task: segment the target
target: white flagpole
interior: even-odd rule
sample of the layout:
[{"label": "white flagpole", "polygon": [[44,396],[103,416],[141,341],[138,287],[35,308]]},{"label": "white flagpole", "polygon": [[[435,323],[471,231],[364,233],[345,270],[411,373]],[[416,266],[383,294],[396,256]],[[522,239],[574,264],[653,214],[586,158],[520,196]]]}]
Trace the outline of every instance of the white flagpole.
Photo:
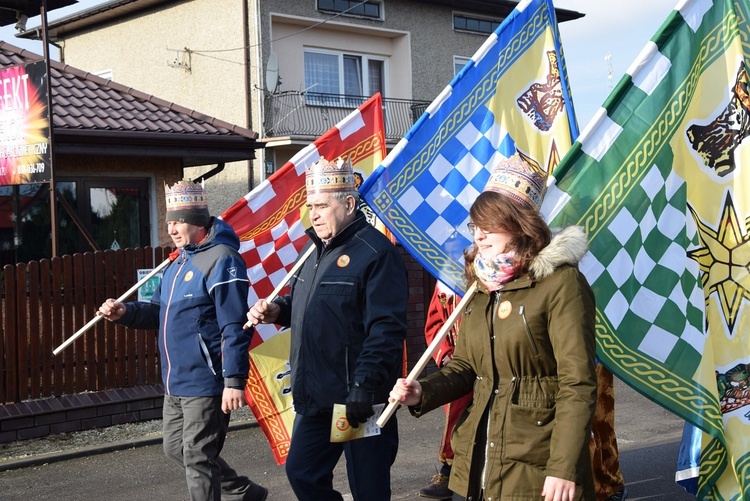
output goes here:
[{"label": "white flagpole", "polygon": [[[446,336],[462,311],[466,305],[476,292],[477,288],[476,282],[474,282],[451,314],[426,350],[406,378],[412,380],[418,378],[432,357],[433,354]],[[381,429],[384,426],[400,404],[397,402],[390,402],[376,422]]]},{"label": "white flagpole", "polygon": [[[315,245],[311,245],[303,255],[301,256],[283,279],[266,299],[266,302],[270,302],[277,297],[281,290],[310,256],[316,248]],[[249,320],[244,326],[245,329],[253,327]]]},{"label": "white flagpole", "polygon": [[[129,296],[136,291],[145,283],[165,268],[172,260],[170,259],[166,259],[142,279],[117,299],[119,301],[124,301]],[[96,316],[53,351],[53,355],[58,355],[60,352],[93,326],[104,317],[99,315],[94,315]]]}]

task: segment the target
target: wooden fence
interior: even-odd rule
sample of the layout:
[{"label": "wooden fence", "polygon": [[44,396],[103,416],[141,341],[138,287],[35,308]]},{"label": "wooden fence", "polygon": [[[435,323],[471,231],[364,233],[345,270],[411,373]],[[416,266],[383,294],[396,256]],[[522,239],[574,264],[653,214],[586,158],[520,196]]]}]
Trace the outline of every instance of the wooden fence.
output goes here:
[{"label": "wooden fence", "polygon": [[2,278],[2,309],[0,323],[0,404],[18,403],[26,400],[160,383],[161,379],[155,331],[126,329],[102,320],[56,356],[51,352],[93,318],[101,302],[110,297],[117,298],[137,282],[137,270],[153,268],[167,258],[171,248],[142,248],[69,255],[40,261],[4,266]]}]

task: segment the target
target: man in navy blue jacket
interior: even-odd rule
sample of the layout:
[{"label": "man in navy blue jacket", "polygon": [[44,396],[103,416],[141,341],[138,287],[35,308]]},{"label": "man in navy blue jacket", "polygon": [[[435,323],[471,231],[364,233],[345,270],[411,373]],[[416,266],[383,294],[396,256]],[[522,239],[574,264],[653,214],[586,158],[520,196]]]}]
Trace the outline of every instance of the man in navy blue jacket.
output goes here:
[{"label": "man in navy blue jacket", "polygon": [[390,499],[390,468],[396,457],[398,438],[395,416],[390,419],[379,435],[340,443],[330,442],[333,403],[345,404],[348,423],[356,428],[374,414],[373,404],[386,402],[389,388],[402,372],[403,344],[406,334],[406,313],[408,294],[406,270],[398,250],[384,235],[368,223],[363,213],[357,209],[357,196],[351,163],[341,160],[330,162],[322,159],[306,171],[307,201],[312,228],[307,232],[316,250],[291,281],[291,293],[269,303],[262,299],[247,312],[250,323],[277,323],[291,327],[291,348],[292,394],[296,414],[286,467],[287,476],[297,498],[304,501],[340,501],[343,496],[332,488],[333,471],[343,452],[346,456],[349,485],[355,501],[380,501]]},{"label": "man in navy blue jacket", "polygon": [[100,308],[99,314],[119,324],[138,329],[157,329],[165,395],[163,411],[163,442],[165,454],[184,468],[191,500],[228,500],[261,501],[267,498],[267,490],[235,472],[220,456],[232,410],[244,406],[244,388],[249,368],[248,349],[252,331],[242,329],[247,308],[248,281],[244,262],[238,252],[240,240],[228,224],[209,215],[205,193],[201,185],[180,181],[171,188],[165,187],[168,232],[178,252],[176,259],[167,267],[151,301],[123,303],[109,298]]}]

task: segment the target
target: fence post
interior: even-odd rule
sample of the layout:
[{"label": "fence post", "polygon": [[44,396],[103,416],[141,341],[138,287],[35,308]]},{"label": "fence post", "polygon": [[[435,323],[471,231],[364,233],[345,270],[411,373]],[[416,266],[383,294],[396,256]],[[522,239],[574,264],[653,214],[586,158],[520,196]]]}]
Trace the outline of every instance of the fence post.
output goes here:
[{"label": "fence post", "polygon": [[5,329],[5,365],[2,372],[4,381],[4,394],[3,402],[10,403],[17,401],[18,394],[17,387],[17,342],[16,319],[16,284],[15,267],[7,264],[4,268],[5,290],[5,308],[6,306]]},{"label": "fence post", "polygon": [[17,356],[15,365],[10,366],[11,370],[15,371],[18,375],[16,379],[17,389],[17,397],[20,401],[29,399],[28,390],[28,380],[29,376],[28,371],[29,364],[28,355],[28,317],[27,313],[28,297],[27,299],[26,265],[19,262],[16,266],[16,295],[15,300],[16,322],[16,332],[15,330],[16,342]]},{"label": "fence post", "polygon": [[50,283],[52,279],[50,264],[49,259],[42,259],[40,262],[40,272],[41,314],[41,323],[40,338],[42,353],[42,375],[41,396],[46,397],[52,394],[53,371],[52,346],[55,346],[52,334],[53,317],[52,310],[52,297]]},{"label": "fence post", "polygon": [[[61,292],[63,296],[63,325],[64,339],[68,339],[75,331],[75,325],[73,317],[74,296],[73,275],[73,258],[69,255],[62,256],[63,280],[63,286]],[[65,393],[74,393],[76,389],[75,382],[75,345],[63,353],[64,359],[64,371]]]},{"label": "fence post", "polygon": [[27,266],[28,268],[28,294],[27,298],[28,312],[29,359],[29,364],[28,372],[30,393],[28,398],[41,398],[41,380],[44,375],[40,346],[42,334],[39,329],[40,325],[40,311],[41,307],[40,303],[39,278],[39,262],[35,261],[30,261]]},{"label": "fence post", "polygon": [[[51,334],[52,344],[49,348],[49,353],[51,354],[53,347],[61,344],[64,338],[64,315],[63,306],[64,302],[63,269],[63,260],[59,257],[55,257],[50,260],[52,272],[52,289],[51,293],[52,301],[52,315]],[[54,394],[59,395],[63,393],[65,386],[64,365],[69,356],[66,355],[53,359],[54,368],[53,373],[53,388]]]}]

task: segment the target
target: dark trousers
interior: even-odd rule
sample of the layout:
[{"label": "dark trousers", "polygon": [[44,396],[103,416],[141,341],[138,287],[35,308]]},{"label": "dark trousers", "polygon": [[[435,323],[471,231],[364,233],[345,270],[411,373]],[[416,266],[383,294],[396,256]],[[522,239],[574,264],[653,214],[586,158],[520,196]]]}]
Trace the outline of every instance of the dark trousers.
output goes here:
[{"label": "dark trousers", "polygon": [[342,495],[333,489],[333,471],[343,452],[346,458],[349,485],[355,501],[383,501],[391,498],[390,469],[397,455],[398,443],[398,433],[396,415],[392,416],[379,435],[340,443],[330,443],[331,424],[332,414],[321,414],[316,416],[296,416],[286,466],[287,477],[295,494],[300,501],[342,501]]}]

